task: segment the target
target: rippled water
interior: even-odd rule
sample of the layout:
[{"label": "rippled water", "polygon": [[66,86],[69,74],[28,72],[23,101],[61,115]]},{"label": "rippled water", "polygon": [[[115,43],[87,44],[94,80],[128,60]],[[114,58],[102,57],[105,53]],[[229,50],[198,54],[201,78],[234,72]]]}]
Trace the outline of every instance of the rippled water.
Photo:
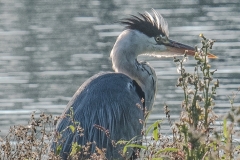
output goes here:
[{"label": "rippled water", "polygon": [[[0,121],[1,131],[0,135],[6,135],[9,126],[17,124],[25,124],[29,118],[32,111],[46,112],[58,115],[62,112],[70,98],[84,81],[91,76],[101,71],[112,71],[109,58],[109,54],[116,38],[124,28],[116,23],[117,20],[138,12],[149,11],[154,8],[162,14],[169,23],[170,38],[193,46],[199,43],[198,33],[203,33],[208,37],[217,40],[211,53],[217,54],[219,58],[211,62],[213,69],[217,68],[218,70],[214,76],[220,80],[220,86],[216,100],[216,106],[215,111],[219,114],[227,112],[230,106],[227,100],[227,95],[230,95],[240,87],[240,16],[240,4],[239,0],[233,0],[230,2],[225,0],[195,1],[186,0],[182,1],[173,0],[169,1],[158,0],[142,1],[132,1],[128,0],[122,1],[96,1],[81,0],[81,2],[75,0],[67,1],[63,1],[1,0],[0,5]],[[156,70],[158,77],[158,92],[154,109],[149,121],[165,117],[163,110],[163,104],[167,103],[171,110],[171,116],[176,119],[179,115],[181,101],[183,97],[181,89],[175,87],[176,81],[178,75],[175,64],[172,62],[172,58],[167,58],[157,59],[152,57],[140,56],[139,59],[148,61]],[[191,71],[195,62],[191,58],[185,65],[187,70]],[[236,98],[236,105],[240,104],[239,98]],[[167,124],[164,129],[169,129]]]}]

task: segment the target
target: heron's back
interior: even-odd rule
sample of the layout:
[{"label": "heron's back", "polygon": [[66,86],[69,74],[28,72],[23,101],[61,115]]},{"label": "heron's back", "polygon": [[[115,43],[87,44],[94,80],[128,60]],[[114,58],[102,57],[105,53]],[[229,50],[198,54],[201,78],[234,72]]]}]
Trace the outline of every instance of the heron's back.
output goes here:
[{"label": "heron's back", "polygon": [[[94,152],[97,146],[99,149],[107,148],[106,157],[109,159],[119,159],[121,147],[113,147],[112,140],[116,141],[123,140],[129,140],[136,136],[141,135],[142,124],[140,124],[140,119],[144,120],[143,109],[144,105],[142,104],[141,99],[144,98],[144,93],[136,82],[125,75],[120,73],[101,73],[96,75],[95,75],[86,81],[78,90],[68,104],[62,116],[63,118],[59,122],[56,129],[60,132],[64,130],[62,137],[59,141],[62,145],[62,150],[61,155],[66,158],[70,151],[72,143],[76,141],[79,144],[84,145],[88,142],[96,142],[96,145],[92,145],[90,151]],[[73,120],[76,122],[80,122],[80,126],[84,129],[83,136],[80,136],[77,132],[73,134],[71,130],[66,128],[73,123],[70,117],[65,115],[70,113],[71,107],[73,111]],[[100,126],[109,131],[109,138],[104,131],[102,131],[93,126],[95,125]],[[56,147],[55,143],[54,147]]]}]

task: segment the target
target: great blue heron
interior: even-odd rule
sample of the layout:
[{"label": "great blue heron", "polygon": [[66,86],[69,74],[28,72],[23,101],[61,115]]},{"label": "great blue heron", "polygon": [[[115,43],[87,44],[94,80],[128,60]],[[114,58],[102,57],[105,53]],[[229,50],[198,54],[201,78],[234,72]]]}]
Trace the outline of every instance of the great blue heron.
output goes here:
[{"label": "great blue heron", "polygon": [[[96,146],[100,149],[106,148],[106,153],[105,155],[107,159],[121,159],[120,151],[122,146],[118,147],[113,146],[112,141],[129,140],[136,136],[140,136],[143,126],[140,120],[144,120],[144,110],[151,111],[156,94],[157,78],[155,71],[147,62],[138,62],[137,55],[146,54],[161,56],[170,56],[183,55],[186,49],[188,55],[194,55],[195,48],[179,43],[169,39],[169,34],[167,22],[163,19],[164,18],[153,9],[153,16],[147,12],[143,14],[139,13],[139,17],[135,16],[119,21],[127,27],[118,37],[110,55],[112,62],[114,72],[100,73],[95,75],[82,84],[70,101],[62,115],[60,120],[57,125],[57,132],[62,132],[62,137],[58,140],[58,144],[55,141],[51,147],[56,150],[57,145],[62,146],[60,154],[63,159],[67,159],[67,157],[71,151],[71,147],[74,141],[83,146],[88,142],[95,142],[91,146],[89,151],[92,153],[96,151]],[[80,136],[78,131],[73,132],[68,126],[73,125],[73,121],[77,121],[84,130]],[[129,149],[128,154],[125,155],[124,159],[131,157],[134,151]],[[100,129],[102,127],[108,131],[110,135]],[[72,117],[65,115],[70,114],[72,109]]]}]

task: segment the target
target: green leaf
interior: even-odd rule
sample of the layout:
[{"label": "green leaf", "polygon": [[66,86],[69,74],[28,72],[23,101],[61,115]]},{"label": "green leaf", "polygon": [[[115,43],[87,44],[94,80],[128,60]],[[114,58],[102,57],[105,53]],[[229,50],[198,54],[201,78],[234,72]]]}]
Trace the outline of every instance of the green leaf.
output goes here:
[{"label": "green leaf", "polygon": [[240,149],[240,145],[239,145],[235,147],[235,150]]},{"label": "green leaf", "polygon": [[156,121],[151,125],[149,126],[146,132],[146,135],[148,135],[148,133],[149,133],[151,129],[153,129],[157,126],[158,129],[158,125],[162,122],[162,120],[158,120]]},{"label": "green leaf", "polygon": [[136,136],[131,139],[132,140],[127,141],[123,140],[119,140],[116,144],[126,144],[123,149],[123,153],[124,155],[127,151],[127,148],[132,147],[134,147],[146,149],[147,147],[140,145],[132,143],[133,141],[137,141],[139,137],[140,136]]},{"label": "green leaf", "polygon": [[62,145],[58,145],[56,151],[56,155],[60,155],[60,153],[62,150]]},{"label": "green leaf", "polygon": [[117,144],[125,144],[129,142],[130,141],[120,140],[115,144],[119,145]]},{"label": "green leaf", "polygon": [[228,138],[228,134],[227,125],[227,120],[225,118],[223,121],[223,134],[225,138]]},{"label": "green leaf", "polygon": [[125,155],[127,151],[127,147],[125,145],[123,149],[123,154]]},{"label": "green leaf", "polygon": [[155,141],[159,140],[158,139],[158,135],[159,133],[158,130],[158,125],[160,124],[155,122],[154,124],[153,131],[153,136]]},{"label": "green leaf", "polygon": [[165,152],[177,152],[179,150],[176,148],[167,147],[167,148],[162,149],[157,152],[156,154],[159,154]]},{"label": "green leaf", "polygon": [[69,126],[69,127],[73,134],[75,131],[75,127],[72,125]]},{"label": "green leaf", "polygon": [[126,144],[127,145],[133,143],[131,142],[139,139],[136,139],[142,136],[136,136],[134,137],[130,140],[128,141],[124,140],[120,140],[115,144]]},{"label": "green leaf", "polygon": [[77,142],[73,142],[75,143],[72,143],[72,147],[70,155],[74,155],[78,153],[81,149],[81,147]]},{"label": "green leaf", "polygon": [[144,146],[137,144],[127,144],[129,145],[125,145],[123,149],[123,153],[124,155],[127,151],[127,148],[138,148],[145,149],[146,151],[147,147],[145,146]]}]

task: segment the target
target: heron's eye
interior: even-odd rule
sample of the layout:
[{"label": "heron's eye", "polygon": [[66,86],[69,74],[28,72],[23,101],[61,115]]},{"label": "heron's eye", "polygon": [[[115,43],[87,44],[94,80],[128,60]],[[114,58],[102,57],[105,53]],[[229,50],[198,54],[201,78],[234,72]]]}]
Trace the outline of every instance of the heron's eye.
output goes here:
[{"label": "heron's eye", "polygon": [[160,42],[161,39],[158,35],[156,38],[155,36],[155,41],[158,42]]}]

